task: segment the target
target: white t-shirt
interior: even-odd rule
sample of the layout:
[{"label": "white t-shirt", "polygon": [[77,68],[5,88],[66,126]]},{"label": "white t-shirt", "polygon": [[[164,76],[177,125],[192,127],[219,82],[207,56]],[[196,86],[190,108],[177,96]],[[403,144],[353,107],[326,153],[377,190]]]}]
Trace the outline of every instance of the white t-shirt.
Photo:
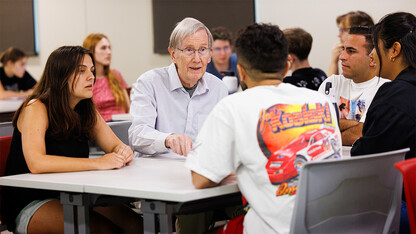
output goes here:
[{"label": "white t-shirt", "polygon": [[336,102],[339,109],[340,117],[342,119],[347,119],[359,121],[364,123],[366,116],[366,111],[369,107],[379,87],[390,80],[382,78],[377,77],[377,76],[365,82],[359,83],[355,83],[353,80],[346,78],[342,75],[332,75],[325,80],[320,86],[318,91],[325,94],[326,83],[331,82],[332,86],[328,95],[335,102]]},{"label": "white t-shirt", "polygon": [[231,173],[235,171],[240,190],[250,204],[250,208],[244,220],[244,229],[246,233],[289,233],[298,179],[298,173],[295,167],[295,159],[299,166],[306,161],[319,160],[331,157],[341,157],[341,139],[334,107],[327,97],[315,91],[296,87],[290,84],[283,83],[277,86],[260,86],[226,97],[217,104],[207,118],[195,142],[200,145],[188,155],[185,166],[199,174],[217,183],[221,181]]}]

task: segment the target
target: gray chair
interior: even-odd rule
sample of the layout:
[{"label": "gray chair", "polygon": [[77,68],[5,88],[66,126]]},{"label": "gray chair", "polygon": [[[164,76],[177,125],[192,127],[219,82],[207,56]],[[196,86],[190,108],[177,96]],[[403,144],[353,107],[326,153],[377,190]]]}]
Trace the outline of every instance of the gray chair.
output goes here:
[{"label": "gray chair", "polygon": [[107,123],[115,134],[124,144],[129,145],[128,130],[132,123],[132,121],[118,121],[116,122],[107,122]]},{"label": "gray chair", "polygon": [[[115,122],[107,122],[108,125],[112,130],[115,134],[124,144],[129,145],[128,130],[132,123],[132,121],[119,121]],[[89,142],[90,152],[90,157],[94,157],[103,155],[104,153],[102,149],[97,145],[93,142]]]},{"label": "gray chair", "polygon": [[402,186],[402,178],[400,174],[394,167],[395,163],[403,160],[406,152],[410,151],[408,148],[400,150],[351,158],[352,159],[328,160],[307,163],[303,166],[300,175],[290,233],[378,233],[398,233],[400,217]]}]

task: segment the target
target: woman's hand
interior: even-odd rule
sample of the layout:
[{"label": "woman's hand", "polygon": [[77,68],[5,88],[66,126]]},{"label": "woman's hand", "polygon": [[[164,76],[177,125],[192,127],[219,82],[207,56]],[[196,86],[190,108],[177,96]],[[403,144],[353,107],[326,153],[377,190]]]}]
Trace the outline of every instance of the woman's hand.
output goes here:
[{"label": "woman's hand", "polygon": [[122,156],[123,156],[125,165],[126,164],[128,164],[133,160],[134,156],[133,152],[130,147],[124,144],[118,144],[114,150],[114,152]]},{"label": "woman's hand", "polygon": [[104,170],[119,169],[125,166],[126,165],[124,156],[120,154],[112,152],[113,153],[110,153],[106,154],[99,158],[96,159],[99,160],[98,170]]}]

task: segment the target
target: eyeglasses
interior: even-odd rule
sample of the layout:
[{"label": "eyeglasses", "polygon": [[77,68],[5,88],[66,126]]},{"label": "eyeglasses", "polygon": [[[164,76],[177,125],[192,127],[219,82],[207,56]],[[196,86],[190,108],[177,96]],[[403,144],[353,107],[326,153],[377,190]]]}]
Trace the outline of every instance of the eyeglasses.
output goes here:
[{"label": "eyeglasses", "polygon": [[221,50],[224,50],[224,52],[228,52],[231,51],[231,47],[230,46],[226,46],[222,48],[221,47],[217,47],[213,48],[213,51],[217,53],[221,52]]},{"label": "eyeglasses", "polygon": [[200,56],[204,56],[208,55],[208,54],[210,50],[209,48],[204,47],[199,49],[188,48],[182,49],[177,49],[179,50],[187,56],[193,56],[196,52],[197,50]]}]

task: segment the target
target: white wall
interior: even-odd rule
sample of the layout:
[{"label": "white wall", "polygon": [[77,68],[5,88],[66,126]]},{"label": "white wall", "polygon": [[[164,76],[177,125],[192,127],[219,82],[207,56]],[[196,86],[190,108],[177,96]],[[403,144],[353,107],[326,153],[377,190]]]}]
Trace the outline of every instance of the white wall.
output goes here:
[{"label": "white wall", "polygon": [[359,10],[364,11],[370,15],[376,23],[386,14],[399,11],[405,11],[416,15],[416,0],[350,0],[346,1],[326,0],[256,0],[255,4],[256,18],[256,22],[269,23],[277,24],[282,29],[293,27],[300,27],[309,32],[313,38],[312,50],[310,54],[309,59],[311,66],[320,68],[326,72],[328,69],[331,50],[334,44],[339,41],[338,34],[338,29],[336,25],[336,17],[351,11]]},{"label": "white wall", "polygon": [[38,0],[38,1],[39,55],[35,57],[30,57],[27,70],[36,78],[39,79],[47,59],[51,52],[57,48],[64,45],[81,45],[85,37],[91,33],[103,33],[108,36],[112,44],[113,54],[111,67],[119,70],[128,84],[134,83],[141,73],[156,67],[166,66],[170,64],[170,57],[166,55],[153,54],[153,40],[152,7],[151,0]]},{"label": "white wall", "polygon": [[[49,54],[55,49],[63,45],[81,45],[84,38],[90,33],[100,32],[106,34],[112,43],[113,51],[113,57],[111,67],[119,70],[128,84],[132,84],[144,72],[153,68],[170,65],[170,56],[153,54],[153,39],[152,0],[37,0],[39,37],[39,55],[29,59],[28,70],[35,78],[39,79]],[[279,25],[283,29],[289,27],[301,27],[311,33],[314,38],[314,42],[310,57],[310,61],[312,66],[327,70],[330,57],[330,52],[334,43],[338,41],[335,20],[336,16],[340,15],[352,10],[362,10],[368,12],[376,22],[385,14],[401,10],[416,14],[416,0],[353,0],[345,1],[323,0],[256,0],[256,22],[267,22]]]}]

